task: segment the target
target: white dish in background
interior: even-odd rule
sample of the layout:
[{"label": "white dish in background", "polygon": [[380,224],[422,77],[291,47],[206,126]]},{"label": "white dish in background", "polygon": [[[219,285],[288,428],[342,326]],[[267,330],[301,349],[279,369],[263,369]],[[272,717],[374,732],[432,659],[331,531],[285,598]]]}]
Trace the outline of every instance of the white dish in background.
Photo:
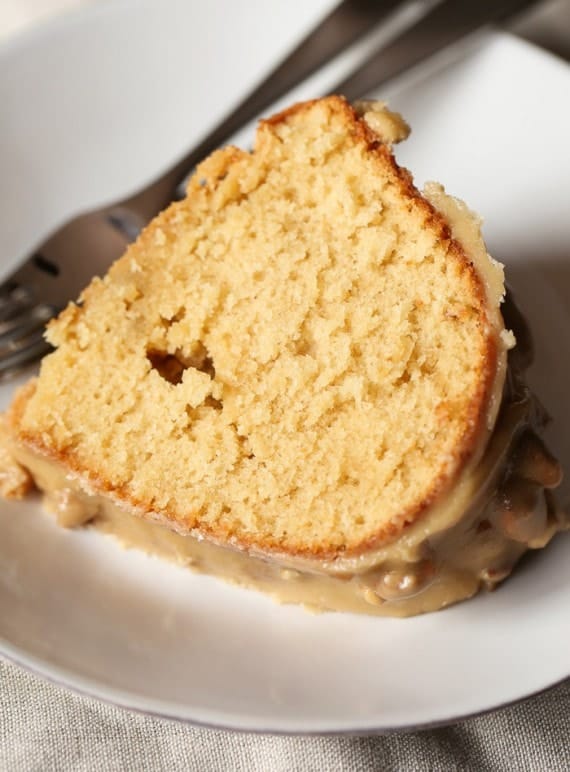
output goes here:
[{"label": "white dish in background", "polygon": [[[380,619],[346,614],[311,615],[297,607],[280,607],[267,598],[121,548],[114,541],[90,532],[64,532],[33,502],[0,504],[0,652],[52,680],[128,707],[200,723],[261,731],[308,732],[366,732],[449,721],[517,700],[560,681],[570,674],[570,537],[563,536],[524,564],[501,590],[441,612],[407,620]],[[302,19],[289,2],[255,3],[255,17],[250,17],[252,0],[232,4],[115,0],[61,20],[0,49],[1,268],[4,273],[57,222],[79,208],[125,193],[163,167],[206,131],[214,119],[331,3],[317,0],[305,3]],[[484,215],[486,236],[491,253],[507,264],[509,280],[530,319],[538,348],[531,380],[555,419],[548,434],[554,449],[570,469],[570,414],[566,403],[570,376],[570,156],[566,139],[570,133],[569,76],[567,65],[511,37],[495,34],[458,64],[433,70],[427,79],[392,89],[392,104],[409,118],[415,133],[397,155],[415,171],[418,182],[435,177]],[[263,30],[273,26],[280,37],[270,45],[249,46],[245,18],[255,18]],[[233,17],[223,44],[209,32],[222,6]],[[14,384],[0,388],[1,405],[8,403]]]}]

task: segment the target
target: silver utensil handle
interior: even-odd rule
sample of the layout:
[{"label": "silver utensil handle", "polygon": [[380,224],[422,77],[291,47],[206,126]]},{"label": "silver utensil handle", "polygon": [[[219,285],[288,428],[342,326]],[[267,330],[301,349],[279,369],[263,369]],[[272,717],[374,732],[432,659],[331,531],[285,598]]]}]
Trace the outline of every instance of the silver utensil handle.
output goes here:
[{"label": "silver utensil handle", "polygon": [[331,93],[342,94],[351,100],[364,96],[372,90],[443,49],[482,28],[488,25],[501,22],[535,4],[537,0],[444,0],[429,11],[415,24],[374,54],[358,69],[335,87]]},{"label": "silver utensil handle", "polygon": [[[225,119],[193,150],[153,184],[111,210],[110,217],[115,218],[120,229],[130,238],[175,197],[178,186],[200,161],[220,146],[242,127],[270,105],[361,37],[402,4],[400,0],[345,0],[309,34],[297,48]],[[359,98],[428,57],[487,25],[501,22],[535,4],[539,0],[443,0],[427,10],[421,18],[370,57],[355,72],[338,84],[331,92],[343,94],[350,100]]]},{"label": "silver utensil handle", "polygon": [[115,215],[125,228],[139,229],[136,221],[129,222],[129,214],[141,219],[140,226],[144,224],[175,198],[177,187],[199,162],[229,139],[234,133],[259,115],[262,111],[368,32],[399,5],[403,0],[344,0],[312,31],[282,63],[219,124],[193,150],[153,184],[122,203]]}]

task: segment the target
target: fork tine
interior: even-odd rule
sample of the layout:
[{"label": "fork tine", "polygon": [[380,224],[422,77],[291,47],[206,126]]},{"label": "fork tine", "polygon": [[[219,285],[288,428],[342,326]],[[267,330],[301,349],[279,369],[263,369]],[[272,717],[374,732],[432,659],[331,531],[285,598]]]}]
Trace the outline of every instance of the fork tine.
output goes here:
[{"label": "fork tine", "polygon": [[22,311],[29,310],[32,301],[31,294],[26,288],[17,286],[10,289],[7,286],[0,288],[0,323],[8,321],[19,315]]},{"label": "fork tine", "polygon": [[3,332],[0,332],[0,358],[4,350],[13,351],[20,341],[24,340],[38,330],[43,333],[45,326],[45,322],[43,319],[31,317],[27,315],[22,314],[20,323],[16,326],[11,327]]},{"label": "fork tine", "polygon": [[48,342],[43,338],[43,330],[40,329],[26,339],[25,344],[17,348],[11,353],[4,355],[0,353],[0,381],[5,380],[15,375],[27,365],[33,362],[48,353],[52,348]]},{"label": "fork tine", "polygon": [[11,316],[3,316],[0,312],[0,346],[12,337],[17,340],[22,337],[27,327],[34,329],[40,325],[44,325],[57,312],[57,308],[46,303],[42,303],[32,308],[21,306],[17,308]]}]

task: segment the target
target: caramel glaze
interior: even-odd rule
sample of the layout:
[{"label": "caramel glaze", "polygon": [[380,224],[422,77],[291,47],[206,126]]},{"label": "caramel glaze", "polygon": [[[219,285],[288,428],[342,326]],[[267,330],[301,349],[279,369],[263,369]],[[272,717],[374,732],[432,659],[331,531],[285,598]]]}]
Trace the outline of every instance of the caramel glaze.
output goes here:
[{"label": "caramel glaze", "polygon": [[296,602],[317,610],[340,610],[392,616],[408,616],[439,609],[476,594],[479,589],[493,589],[510,574],[515,564],[527,550],[544,547],[555,533],[569,527],[569,518],[558,509],[551,492],[561,481],[561,468],[537,435],[547,420],[545,412],[526,387],[522,373],[532,358],[529,332],[509,298],[503,307],[507,325],[515,328],[519,344],[509,354],[509,366],[498,419],[483,458],[474,467],[463,473],[451,491],[394,541],[359,557],[330,562],[247,554],[231,547],[216,545],[190,535],[182,535],[125,510],[107,498],[87,493],[79,480],[70,479],[58,466],[7,440],[11,457],[0,454],[0,482],[7,496],[12,482],[12,496],[24,493],[23,474],[44,493],[45,508],[55,513],[60,524],[67,527],[89,525],[116,536],[125,546],[133,546],[242,585],[259,589],[286,603]]}]

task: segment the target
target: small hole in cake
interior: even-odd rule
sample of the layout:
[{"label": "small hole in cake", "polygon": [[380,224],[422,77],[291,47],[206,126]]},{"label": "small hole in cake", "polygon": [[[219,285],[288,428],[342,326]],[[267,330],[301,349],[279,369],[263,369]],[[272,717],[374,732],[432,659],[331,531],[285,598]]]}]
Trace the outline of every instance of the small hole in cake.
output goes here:
[{"label": "small hole in cake", "polygon": [[239,444],[244,451],[245,455],[245,458],[250,459],[256,458],[252,450],[249,439],[247,436],[240,434],[235,424],[232,424],[234,429],[236,433],[236,437]]},{"label": "small hole in cake", "polygon": [[204,344],[200,341],[197,341],[193,348],[192,353],[186,358],[185,363],[187,367],[191,367],[207,374],[213,380],[215,376],[215,370],[213,360]]},{"label": "small hole in cake", "polygon": [[186,309],[182,306],[174,314],[167,316],[160,315],[160,322],[162,326],[166,329],[179,322],[185,317],[186,313]]},{"label": "small hole in cake", "polygon": [[487,531],[492,528],[492,524],[491,523],[488,519],[483,519],[485,520],[480,521],[478,525],[477,526],[476,531],[479,535],[479,533],[483,533]]},{"label": "small hole in cake", "polygon": [[219,411],[222,410],[223,406],[221,401],[215,398],[208,394],[204,401],[204,406],[212,408]]},{"label": "small hole in cake", "polygon": [[405,370],[394,382],[394,386],[398,387],[406,384],[411,381],[411,375],[409,371]]},{"label": "small hole in cake", "polygon": [[[192,353],[186,356],[177,350],[174,354],[154,349],[147,350],[147,357],[153,368],[166,380],[175,385],[179,384],[182,380],[184,371],[189,368],[193,368],[207,374],[213,380],[215,376],[215,370],[212,358],[206,348],[200,340],[193,347]],[[210,398],[213,403],[219,403],[214,398]],[[216,409],[221,409],[221,402],[220,406]]]},{"label": "small hole in cake", "polygon": [[167,353],[152,350],[147,352],[147,357],[153,368],[167,381],[175,385],[181,382],[183,373],[186,368],[182,362],[175,356]]}]

